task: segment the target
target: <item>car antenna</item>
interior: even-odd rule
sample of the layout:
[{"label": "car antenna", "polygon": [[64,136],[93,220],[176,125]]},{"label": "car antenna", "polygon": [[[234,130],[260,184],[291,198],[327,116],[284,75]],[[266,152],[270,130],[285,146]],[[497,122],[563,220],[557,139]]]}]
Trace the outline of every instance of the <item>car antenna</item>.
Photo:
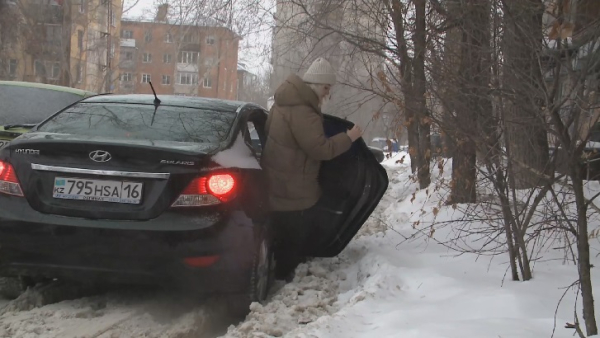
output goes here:
[{"label": "car antenna", "polygon": [[154,105],[155,107],[151,122],[151,126],[152,126],[154,121],[157,110],[161,102],[161,101],[157,96],[154,88],[151,81],[149,81],[149,83],[155,98],[154,101]]}]

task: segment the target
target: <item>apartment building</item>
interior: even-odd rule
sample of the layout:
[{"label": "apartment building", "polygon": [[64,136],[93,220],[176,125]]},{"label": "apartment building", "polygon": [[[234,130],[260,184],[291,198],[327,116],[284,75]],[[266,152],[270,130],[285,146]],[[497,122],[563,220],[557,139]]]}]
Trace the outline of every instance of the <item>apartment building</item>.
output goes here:
[{"label": "apartment building", "polygon": [[[114,0],[0,0],[3,4],[2,11],[4,15],[0,14],[0,26],[3,27],[2,44],[5,48],[0,49],[0,79],[46,83],[73,87],[98,92],[111,91],[115,84],[114,65],[119,64],[119,37],[122,2]],[[11,25],[8,20],[18,21],[17,25]],[[6,27],[14,27],[7,33]]]},{"label": "apartment building", "polygon": [[[374,138],[385,136],[387,128],[380,123],[372,123],[374,116],[397,112],[397,108],[372,94],[369,88],[373,74],[382,69],[383,59],[372,54],[363,52],[351,46],[337,31],[361,36],[372,41],[385,41],[381,20],[360,14],[377,12],[366,8],[382,5],[380,1],[374,1],[308,0],[302,1],[302,7],[298,1],[286,0],[278,0],[276,4],[275,23],[272,36],[271,64],[273,69],[270,79],[270,97],[290,73],[303,74],[317,57],[325,57],[337,71],[337,84],[333,87],[331,98],[323,108],[325,113],[348,119],[364,128],[364,138],[369,141]],[[307,9],[317,16],[325,28],[315,24],[308,14]],[[364,8],[354,7],[360,3]]]},{"label": "apartment building", "polygon": [[237,77],[238,81],[237,88],[237,96],[239,100],[248,101],[255,99],[254,95],[256,91],[256,86],[259,85],[258,80],[258,76],[253,73],[249,70],[247,65],[243,62],[238,62],[237,71]]},{"label": "apartment building", "polygon": [[121,24],[121,44],[119,70],[119,85],[115,92],[124,93],[152,93],[150,81],[158,94],[168,94],[233,99],[237,99],[237,78],[238,44],[240,37],[228,28],[207,24],[177,24],[169,23],[164,20],[144,21],[131,21],[123,20]]}]

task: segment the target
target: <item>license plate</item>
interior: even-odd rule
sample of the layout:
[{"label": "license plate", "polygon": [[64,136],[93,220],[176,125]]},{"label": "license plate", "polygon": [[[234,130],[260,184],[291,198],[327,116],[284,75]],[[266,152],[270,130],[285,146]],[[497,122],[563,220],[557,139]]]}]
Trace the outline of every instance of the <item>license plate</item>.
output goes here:
[{"label": "license plate", "polygon": [[56,177],[54,181],[53,197],[59,199],[81,200],[107,202],[129,204],[140,204],[143,185],[142,183],[123,181],[97,180],[73,178]]}]

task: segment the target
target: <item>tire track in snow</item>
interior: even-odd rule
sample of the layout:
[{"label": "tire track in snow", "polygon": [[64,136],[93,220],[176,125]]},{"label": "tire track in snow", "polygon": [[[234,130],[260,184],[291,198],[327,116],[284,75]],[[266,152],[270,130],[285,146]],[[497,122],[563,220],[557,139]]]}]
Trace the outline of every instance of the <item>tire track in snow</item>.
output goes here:
[{"label": "tire track in snow", "polygon": [[6,311],[0,318],[0,337],[10,337],[31,338],[35,337],[52,338],[103,338],[126,337],[171,338],[214,337],[225,332],[227,325],[233,323],[231,319],[226,317],[218,300],[210,300],[200,303],[182,295],[154,291],[134,292],[119,290],[101,295],[60,302],[39,307],[26,311]]}]

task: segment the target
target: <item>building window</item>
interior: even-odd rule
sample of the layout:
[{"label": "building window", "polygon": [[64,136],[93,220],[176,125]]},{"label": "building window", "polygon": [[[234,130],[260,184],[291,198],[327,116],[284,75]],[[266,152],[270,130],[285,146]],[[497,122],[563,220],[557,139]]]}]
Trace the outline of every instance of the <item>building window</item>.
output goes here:
[{"label": "building window", "polygon": [[162,75],[162,84],[165,85],[169,85],[171,84],[171,80],[169,75]]},{"label": "building window", "polygon": [[98,39],[97,36],[97,32],[90,28],[89,28],[87,32],[87,43],[89,47],[90,45],[90,49],[95,45]]},{"label": "building window", "polygon": [[83,51],[83,44],[84,32],[82,30],[78,30],[77,33],[77,41],[78,47],[80,51]]},{"label": "building window", "polygon": [[76,70],[76,83],[80,83],[82,82],[83,74],[83,66],[79,64]]},{"label": "building window", "polygon": [[84,13],[85,11],[85,0],[80,0],[79,11],[80,13]]},{"label": "building window", "polygon": [[180,51],[179,54],[178,62],[180,63],[187,64],[197,64],[198,60],[198,52],[184,51]]},{"label": "building window", "polygon": [[148,83],[151,81],[151,77],[150,74],[142,74],[142,77],[141,82],[144,83]]},{"label": "building window", "polygon": [[34,63],[34,75],[37,76],[45,76],[46,71],[43,62],[39,60],[35,60]]},{"label": "building window", "polygon": [[16,59],[10,59],[9,61],[8,68],[8,72],[9,76],[16,76],[18,63]]},{"label": "building window", "polygon": [[60,63],[55,62],[50,64],[51,69],[51,73],[49,76],[50,79],[58,79],[60,75]]},{"label": "building window", "polygon": [[111,25],[114,27],[116,27],[117,17],[116,13],[113,9],[113,11],[111,11]]},{"label": "building window", "polygon": [[121,35],[123,39],[132,39],[133,37],[133,31],[129,30],[122,30],[122,31]]},{"label": "building window", "polygon": [[110,57],[112,60],[115,56],[116,46],[114,42],[111,45],[110,53]]},{"label": "building window", "polygon": [[204,78],[203,85],[204,88],[212,88],[212,81],[210,77],[211,76],[208,76]]},{"label": "building window", "polygon": [[124,55],[124,60],[133,60],[133,52],[125,52]]},{"label": "building window", "polygon": [[186,43],[190,43],[194,42],[195,39],[193,34],[192,33],[188,33],[183,36],[183,42]]},{"label": "building window", "polygon": [[151,42],[152,40],[152,33],[150,31],[146,31],[144,36],[145,42]]},{"label": "building window", "polygon": [[132,80],[132,73],[122,73],[121,76],[121,81],[124,82],[131,82]]},{"label": "building window", "polygon": [[165,36],[164,42],[167,43],[173,43],[173,41],[172,34],[170,33],[166,33]]},{"label": "building window", "polygon": [[172,61],[172,55],[170,54],[164,54],[163,57],[163,63],[171,63]]},{"label": "building window", "polygon": [[209,45],[214,45],[216,41],[215,37],[213,36],[208,36],[206,39],[206,44]]},{"label": "building window", "polygon": [[198,83],[198,74],[196,73],[178,73],[177,76],[177,83],[183,85],[197,85]]},{"label": "building window", "polygon": [[143,53],[143,60],[141,60],[145,63],[151,63],[152,61],[152,57],[151,53]]},{"label": "building window", "polygon": [[57,46],[60,46],[62,38],[62,27],[59,25],[46,25],[46,39],[49,44]]}]

